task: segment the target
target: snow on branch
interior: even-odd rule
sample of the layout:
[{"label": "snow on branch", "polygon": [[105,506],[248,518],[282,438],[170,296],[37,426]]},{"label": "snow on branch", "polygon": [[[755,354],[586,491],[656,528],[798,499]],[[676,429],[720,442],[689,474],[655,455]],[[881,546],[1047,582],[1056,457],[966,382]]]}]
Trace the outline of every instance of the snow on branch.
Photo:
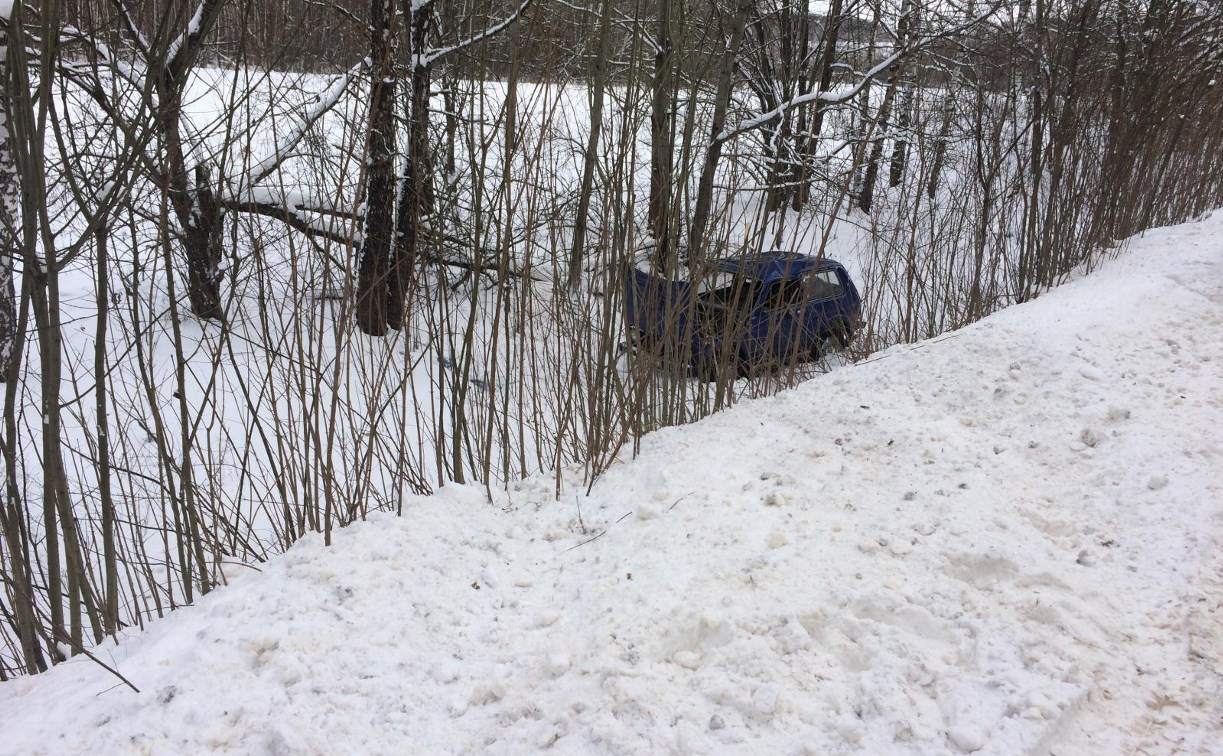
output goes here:
[{"label": "snow on branch", "polygon": [[290,152],[295,149],[313,125],[338,104],[341,97],[358,74],[368,67],[369,58],[358,63],[336,79],[326,90],[315,95],[305,112],[301,116],[301,120],[297,127],[289,133],[287,139],[276,147],[272,153],[250,169],[240,189],[257,185],[273,173],[290,156]]},{"label": "snow on branch", "polygon": [[98,61],[104,64],[131,85],[140,88],[145,76],[144,72],[138,70],[116,55],[98,36],[84,32],[73,26],[66,26],[61,31],[61,38],[76,41],[92,49]]},{"label": "snow on branch", "polygon": [[247,199],[225,198],[220,201],[220,205],[229,210],[250,213],[280,220],[292,228],[314,238],[321,238],[340,244],[360,244],[361,235],[358,231],[346,232],[333,227],[320,225],[318,221],[295,208],[289,207],[287,203],[276,201],[261,201],[260,196]]},{"label": "snow on branch", "polygon": [[964,23],[930,36],[921,41],[899,49],[868,71],[851,87],[837,91],[817,91],[797,96],[764,113],[746,120],[731,128],[725,129],[715,137],[715,141],[722,142],[765,125],[790,110],[808,103],[817,102],[827,105],[837,105],[851,100],[867,87],[879,76],[902,60],[926,48],[935,42],[966,30],[984,21],[996,13],[1002,3],[997,1],[985,12]]},{"label": "snow on branch", "polygon": [[124,0],[114,0],[113,4],[118,11],[125,27],[131,37],[137,49],[145,59],[146,63],[148,62],[151,47],[147,39],[141,31],[135,19],[132,15]]},{"label": "snow on branch", "polygon": [[510,16],[476,35],[453,45],[442,48],[432,49],[420,55],[414,55],[414,62],[417,67],[427,67],[448,55],[501,32],[515,22],[519,17],[531,4],[534,0],[524,0]]},{"label": "snow on branch", "polygon": [[848,89],[835,92],[825,91],[817,91],[795,97],[764,113],[743,122],[732,128],[725,129],[714,138],[718,141],[724,141],[757,128],[777,118],[789,110],[811,102],[819,102],[831,105],[839,104],[850,100],[882,73],[916,50],[916,46],[899,50],[865,73],[857,83]]},{"label": "snow on branch", "polygon": [[198,41],[206,25],[210,25],[217,15],[223,0],[201,0],[183,33],[171,42],[167,49],[165,58],[167,70],[174,71],[183,67],[189,57],[195,52]]}]

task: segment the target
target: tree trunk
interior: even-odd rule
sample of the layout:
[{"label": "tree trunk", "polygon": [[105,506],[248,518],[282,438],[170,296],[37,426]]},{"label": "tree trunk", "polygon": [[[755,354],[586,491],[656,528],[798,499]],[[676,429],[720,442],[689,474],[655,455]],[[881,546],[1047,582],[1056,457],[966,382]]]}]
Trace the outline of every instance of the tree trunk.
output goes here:
[{"label": "tree trunk", "polygon": [[[902,90],[899,111],[896,121],[896,131],[890,168],[890,187],[900,186],[907,165],[908,149],[908,131],[911,124],[914,96],[912,85],[896,81],[903,78],[905,72],[899,68],[893,72],[893,84]],[[912,0],[905,0],[902,9],[902,15],[899,21],[896,50],[899,51],[910,44],[915,33],[917,22],[915,15],[917,11]]]},{"label": "tree trunk", "polygon": [[[430,122],[430,90],[432,78],[432,64],[423,62],[423,58],[412,68],[411,110],[410,114],[409,147],[416,173],[415,185],[419,196],[418,202],[422,216],[430,215],[435,211],[434,164],[429,139]],[[411,50],[422,55],[427,48],[427,37],[432,7],[430,2],[414,12],[411,21]]]},{"label": "tree trunk", "polygon": [[927,195],[931,200],[935,199],[941,175],[946,158],[947,142],[955,112],[953,97],[948,93],[943,101],[942,118],[939,131],[934,143],[932,163],[927,190]]},{"label": "tree trunk", "polygon": [[724,50],[719,70],[718,86],[711,128],[712,138],[707,151],[699,180],[695,210],[689,239],[690,253],[693,260],[702,260],[705,255],[705,236],[712,203],[713,185],[724,142],[721,136],[729,109],[737,58],[742,44],[747,18],[753,6],[753,0],[739,0],[731,24],[730,39]]},{"label": "tree trunk", "polygon": [[576,290],[580,282],[587,227],[587,220],[593,188],[593,181],[598,158],[606,85],[607,64],[610,57],[610,23],[611,7],[610,0],[603,0],[599,32],[599,47],[594,63],[592,87],[592,105],[590,113],[590,128],[586,146],[581,184],[568,270],[567,283],[570,290]]},{"label": "tree trunk", "polygon": [[773,152],[769,168],[766,212],[771,214],[784,208],[793,198],[796,183],[804,172],[792,147],[796,140],[790,111],[782,113],[770,139],[776,146]]},{"label": "tree trunk", "polygon": [[[818,68],[811,78],[816,82],[819,92],[830,91],[836,58],[839,32],[843,14],[843,0],[832,0],[826,19],[826,28],[820,55],[814,64]],[[804,174],[809,172],[808,162],[813,159],[822,131],[825,109],[818,99],[812,106],[811,122],[805,133],[801,147]],[[803,207],[810,195],[811,177],[803,174],[793,195],[793,209],[797,211]]]},{"label": "tree trunk", "polygon": [[891,159],[890,172],[890,186],[894,188],[900,185],[907,167],[908,151],[908,134],[911,124],[914,97],[912,89],[906,86],[900,98],[900,106],[896,121],[896,132]]},{"label": "tree trunk", "polygon": [[443,91],[445,114],[446,145],[445,178],[448,183],[456,170],[456,162],[459,121],[458,111],[459,105],[458,88],[461,80],[455,73],[449,73],[444,79],[447,83]]},{"label": "tree trunk", "polygon": [[[10,133],[9,97],[5,96],[0,104],[0,382],[7,381],[13,360],[13,353],[17,332],[16,300],[13,279],[15,272],[14,262],[19,253],[18,232],[20,225],[20,185]],[[7,63],[8,41],[7,19],[0,19],[0,91],[9,92]]]},{"label": "tree trunk", "polygon": [[97,465],[98,493],[101,512],[104,579],[103,626],[105,633],[112,636],[119,627],[118,609],[118,570],[115,531],[116,516],[111,483],[110,441],[108,403],[109,399],[106,360],[107,330],[110,304],[108,242],[110,230],[107,224],[101,223],[96,233],[97,274],[97,314],[94,356],[95,406],[98,454]]},{"label": "tree trunk", "polygon": [[671,206],[673,190],[673,137],[674,105],[672,100],[673,76],[673,0],[659,0],[654,75],[652,83],[651,122],[651,180],[648,213],[650,229],[655,244],[654,261],[659,270],[669,277],[677,266],[671,231]]},{"label": "tree trunk", "polygon": [[[864,212],[869,213],[873,205],[874,194],[891,116],[892,106],[899,82],[900,72],[895,65],[890,72],[890,80],[880,107],[876,123],[877,135],[872,146],[858,200],[859,207]],[[893,50],[897,52],[907,44],[913,9],[913,0],[903,0],[897,36]],[[877,12],[874,23],[878,22]]]},{"label": "tree trunk", "polygon": [[387,318],[390,327],[397,330],[403,328],[408,307],[421,232],[421,220],[434,211],[433,163],[429,147],[430,112],[429,107],[429,91],[431,80],[431,66],[423,61],[431,3],[414,8],[410,21],[408,60],[421,59],[413,63],[407,115],[408,131],[407,154],[400,179],[395,243],[389,278]]},{"label": "tree trunk", "polygon": [[[768,181],[769,188],[766,203],[766,213],[772,214],[790,204],[805,171],[801,151],[804,145],[803,128],[805,107],[793,110],[788,108],[780,116],[775,138],[778,149],[771,166]],[[776,10],[778,37],[776,43],[778,55],[774,85],[782,102],[790,101],[800,92],[805,60],[798,57],[809,46],[802,43],[806,40],[809,17],[806,5],[795,0],[781,0]]]},{"label": "tree trunk", "polygon": [[189,169],[181,135],[183,90],[204,38],[215,24],[225,0],[202,0],[190,26],[174,50],[168,50],[164,65],[155,73],[159,107],[158,116],[164,150],[165,174],[171,205],[182,231],[187,268],[187,293],[193,315],[207,319],[222,319],[224,314],[220,293],[221,231],[221,210],[209,185],[210,176],[207,167],[201,164]]},{"label": "tree trunk", "polygon": [[1029,169],[1030,191],[1025,209],[1023,243],[1020,254],[1018,290],[1020,299],[1026,299],[1034,293],[1048,274],[1046,254],[1040,242],[1041,236],[1038,231],[1043,172],[1045,116],[1044,109],[1044,86],[1041,68],[1044,62],[1041,52],[1044,34],[1044,0],[1035,0],[1035,12],[1032,21],[1025,30],[1031,49],[1030,68],[1025,72],[1026,88],[1030,95],[1031,104]]},{"label": "tree trunk", "polygon": [[396,150],[395,116],[394,112],[396,81],[393,65],[396,7],[396,0],[371,0],[371,68],[372,78],[369,97],[369,127],[366,151],[366,191],[365,232],[359,254],[356,306],[356,316],[359,327],[364,333],[375,336],[386,335],[388,327],[387,312],[390,256],[396,237],[395,216],[396,188],[394,163]]},{"label": "tree trunk", "polygon": [[890,116],[891,106],[895,91],[895,79],[886,90],[877,117],[875,128],[878,132],[871,147],[865,170],[864,176],[858,198],[858,205],[862,212],[867,213],[871,212],[878,175]]},{"label": "tree trunk", "polygon": [[[2,448],[5,472],[3,505],[0,509],[0,534],[4,539],[4,551],[8,558],[9,579],[5,587],[12,604],[12,625],[19,642],[21,663],[29,674],[45,671],[47,664],[38,636],[41,624],[37,616],[29,548],[29,535],[24,523],[26,515],[18,473],[17,449],[19,445],[17,410],[19,403],[17,381],[6,381],[19,367],[24,336],[24,322],[19,322],[13,286],[14,260],[22,251],[22,230],[20,176],[15,160],[11,105],[15,92],[27,90],[28,84],[10,76],[8,18],[0,19],[0,90],[4,95],[0,100],[0,249],[0,365],[0,382],[4,382],[4,442]],[[24,278],[21,321],[27,320],[31,279]]]},{"label": "tree trunk", "polygon": [[221,210],[209,185],[209,172],[205,166],[197,165],[194,170],[193,186],[185,190],[173,204],[179,221],[183,229],[184,249],[187,265],[187,292],[192,313],[198,317],[209,319],[222,319],[224,312],[220,291],[221,233]]}]

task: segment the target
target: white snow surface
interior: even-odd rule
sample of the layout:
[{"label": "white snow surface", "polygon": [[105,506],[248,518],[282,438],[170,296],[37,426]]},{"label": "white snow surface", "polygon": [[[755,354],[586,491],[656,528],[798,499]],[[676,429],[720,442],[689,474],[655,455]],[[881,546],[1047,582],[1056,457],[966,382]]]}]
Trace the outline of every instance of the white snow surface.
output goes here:
[{"label": "white snow surface", "polygon": [[617,461],[590,491],[553,488],[552,476],[530,479],[488,503],[482,490],[453,486],[407,504],[403,518],[381,516],[337,532],[333,548],[312,535],[257,572],[235,566],[231,584],[95,653],[141,689],[139,694],[80,656],[47,674],[0,684],[1,753],[614,753],[1220,753],[1223,741],[1223,211],[1197,223],[1149,232],[1102,269],[963,330],[874,356],[773,398],[747,402],[699,423],[648,435],[637,459]]}]

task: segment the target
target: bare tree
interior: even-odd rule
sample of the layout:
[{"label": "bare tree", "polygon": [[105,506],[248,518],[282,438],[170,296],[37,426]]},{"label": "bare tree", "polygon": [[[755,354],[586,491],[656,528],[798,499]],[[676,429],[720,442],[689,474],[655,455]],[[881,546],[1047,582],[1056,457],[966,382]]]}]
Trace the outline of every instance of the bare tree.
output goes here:
[{"label": "bare tree", "polygon": [[395,239],[395,214],[396,140],[395,101],[397,78],[393,68],[398,10],[396,0],[372,0],[370,15],[370,41],[371,79],[369,93],[369,122],[365,166],[365,230],[360,251],[356,308],[357,323],[365,333],[376,336],[387,333],[387,312],[391,297],[389,287],[391,256]]},{"label": "bare tree", "polygon": [[[18,236],[20,225],[20,184],[11,141],[9,107],[10,97],[6,95],[0,101],[0,381],[7,381],[14,359],[13,352],[17,328],[16,297],[13,282],[15,271],[14,263],[18,255]],[[4,17],[0,19],[0,85],[5,93],[11,92],[8,83],[8,18]]]},{"label": "bare tree", "polygon": [[706,232],[712,205],[714,182],[725,141],[724,131],[736,72],[736,64],[743,42],[746,25],[755,0],[738,0],[730,15],[728,26],[728,36],[717,76],[717,86],[711,123],[711,136],[700,174],[695,208],[689,237],[690,259],[700,260],[705,254]]},{"label": "bare tree", "polygon": [[659,269],[669,274],[675,269],[677,262],[673,232],[672,205],[674,190],[674,147],[675,137],[674,82],[675,70],[674,49],[676,33],[676,0],[659,0],[654,41],[654,70],[651,88],[650,132],[651,136],[651,175],[649,199],[649,227],[654,246],[654,260]]},{"label": "bare tree", "polygon": [[389,328],[401,329],[416,270],[422,217],[432,210],[434,198],[432,149],[429,138],[430,120],[429,98],[433,67],[458,51],[499,34],[518,21],[534,0],[523,0],[511,13],[475,34],[448,43],[432,39],[439,29],[432,19],[436,0],[429,0],[398,12],[405,17],[409,35],[408,58],[411,68],[407,109],[408,153],[396,172],[397,151],[393,127],[398,77],[393,65],[395,42],[397,38],[395,8],[377,10],[371,29],[371,58],[381,69],[373,74],[365,190],[365,233],[360,254],[357,295],[358,326],[368,335],[385,335]]},{"label": "bare tree", "polygon": [[599,148],[611,53],[611,19],[612,9],[610,0],[603,0],[601,5],[597,52],[594,60],[591,85],[592,101],[590,116],[590,128],[586,143],[579,196],[571,247],[567,280],[568,287],[573,290],[580,284],[591,198],[593,192],[594,178],[599,159]]}]

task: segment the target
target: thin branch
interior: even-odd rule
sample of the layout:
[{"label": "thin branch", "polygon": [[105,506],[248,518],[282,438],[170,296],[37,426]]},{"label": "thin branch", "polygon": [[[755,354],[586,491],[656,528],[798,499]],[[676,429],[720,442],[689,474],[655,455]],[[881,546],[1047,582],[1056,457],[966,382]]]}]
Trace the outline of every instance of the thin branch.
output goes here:
[{"label": "thin branch", "polygon": [[248,174],[249,180],[244,180],[238,189],[239,194],[247,187],[252,187],[257,185],[269,176],[290,157],[290,153],[301,141],[312,126],[337,105],[341,97],[358,74],[369,65],[369,59],[363,59],[339,77],[324,91],[315,95],[297,128],[290,133],[286,141],[274,149],[273,153],[251,168]]},{"label": "thin branch", "polygon": [[138,51],[142,55],[147,65],[150,55],[150,51],[151,47],[147,39],[140,30],[134,18],[131,14],[130,10],[122,0],[113,0],[113,5],[119,12],[123,22],[124,26],[131,37]]},{"label": "thin branch", "polygon": [[360,236],[358,232],[343,233],[334,229],[321,227],[291,208],[279,204],[232,198],[223,198],[218,202],[223,208],[234,211],[245,212],[281,220],[291,227],[312,237],[324,239],[340,244],[358,243]]},{"label": "thin branch", "polygon": [[170,43],[167,49],[165,59],[165,69],[178,74],[185,68],[190,56],[195,52],[206,23],[215,17],[217,11],[223,0],[201,0],[184,31]]},{"label": "thin branch", "polygon": [[965,23],[926,38],[920,42],[898,50],[865,73],[858,82],[848,89],[835,92],[829,91],[817,91],[797,96],[760,115],[745,121],[732,128],[725,129],[715,137],[715,141],[725,141],[760,127],[773,120],[792,109],[811,102],[818,102],[835,105],[850,101],[882,74],[893,67],[902,60],[924,49],[936,41],[952,36],[972,27],[985,20],[997,12],[999,5],[994,5],[986,12]]},{"label": "thin branch", "polygon": [[[91,48],[100,61],[135,88],[140,90],[146,77],[144,73],[129,65],[113,54],[109,47],[94,35],[84,32],[74,26],[68,25],[61,30],[61,37],[78,42]],[[71,64],[64,64],[65,68]]]},{"label": "thin branch", "polygon": [[610,530],[612,526],[621,522],[634,512],[630,511],[621,516],[617,521],[594,536],[571,547],[563,552],[561,553],[566,553],[596,540],[606,534]]},{"label": "thin branch", "polygon": [[415,65],[419,68],[429,66],[446,56],[499,33],[515,22],[519,17],[531,4],[534,0],[524,0],[517,9],[508,17],[502,21],[486,29],[479,34],[450,46],[431,50],[421,55],[416,55]]},{"label": "thin branch", "polygon": [[335,3],[329,3],[317,2],[317,0],[306,0],[306,6],[326,8],[334,11],[359,27],[364,25],[362,21],[351,11]]}]

